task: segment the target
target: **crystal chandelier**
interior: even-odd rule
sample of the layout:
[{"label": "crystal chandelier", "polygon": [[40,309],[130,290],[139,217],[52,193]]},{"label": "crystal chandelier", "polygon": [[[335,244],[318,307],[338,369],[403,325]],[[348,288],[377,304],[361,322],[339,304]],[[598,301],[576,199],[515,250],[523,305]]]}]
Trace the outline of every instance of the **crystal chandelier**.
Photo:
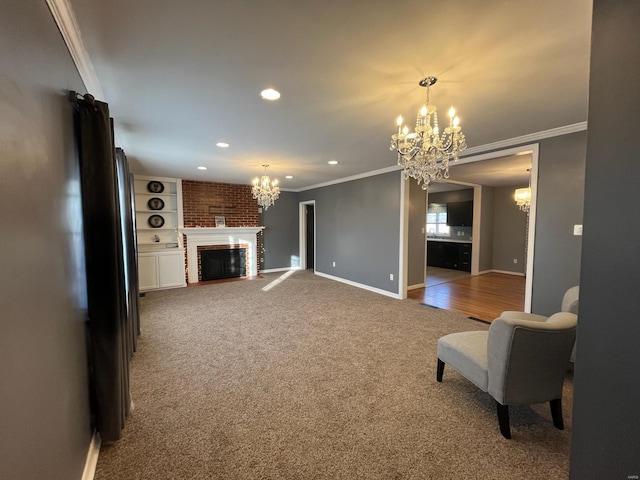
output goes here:
[{"label": "crystal chandelier", "polygon": [[[520,188],[515,190],[514,197],[517,205],[521,211],[528,213],[530,209],[531,200],[531,196],[530,179],[529,180],[529,186],[525,188]],[[530,168],[526,171],[530,172]]]},{"label": "crystal chandelier", "polygon": [[515,190],[515,194],[514,197],[517,205],[521,211],[525,212],[529,212],[531,200],[531,188],[520,188]]},{"label": "crystal chandelier", "polygon": [[392,135],[390,150],[398,150],[398,165],[403,168],[405,179],[411,177],[416,179],[418,184],[422,183],[422,189],[427,190],[431,181],[449,177],[449,161],[451,157],[456,163],[460,152],[467,148],[465,137],[461,130],[459,119],[455,114],[455,110],[452,106],[449,111],[449,124],[441,133],[438,123],[437,108],[429,104],[429,89],[438,79],[434,77],[427,77],[420,80],[419,85],[426,88],[426,99],[425,104],[418,113],[414,132],[409,133],[408,127],[403,124],[403,120],[400,115],[397,120],[398,132]]},{"label": "crystal chandelier", "polygon": [[253,198],[257,200],[258,205],[264,208],[265,211],[274,204],[275,200],[279,197],[280,191],[277,180],[271,181],[269,176],[266,175],[266,170],[269,165],[262,165],[265,169],[265,173],[260,179],[256,178],[253,181],[252,192]]}]

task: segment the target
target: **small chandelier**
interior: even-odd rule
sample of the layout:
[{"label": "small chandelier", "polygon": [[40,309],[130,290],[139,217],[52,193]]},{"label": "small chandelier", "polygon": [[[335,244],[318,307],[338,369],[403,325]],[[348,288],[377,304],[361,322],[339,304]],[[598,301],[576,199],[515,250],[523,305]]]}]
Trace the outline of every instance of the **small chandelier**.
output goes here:
[{"label": "small chandelier", "polygon": [[449,124],[441,133],[438,123],[437,108],[429,103],[429,88],[436,83],[437,77],[427,77],[420,80],[419,85],[426,88],[426,99],[425,104],[418,113],[414,132],[410,133],[401,116],[397,118],[398,133],[392,135],[390,150],[398,150],[398,165],[403,168],[405,179],[411,177],[416,179],[418,184],[422,183],[422,189],[427,190],[431,181],[449,177],[449,162],[451,158],[457,163],[459,153],[467,148],[465,137],[461,130],[459,119],[455,114],[455,110],[452,106],[449,111]]},{"label": "small chandelier", "polygon": [[514,198],[519,209],[524,212],[529,212],[531,200],[531,190],[528,186],[527,188],[520,188],[515,190]]},{"label": "small chandelier", "polygon": [[[530,209],[531,199],[531,189],[530,184],[531,182],[529,177],[529,186],[525,188],[520,188],[515,190],[514,197],[517,205],[521,211],[528,213]],[[527,173],[531,171],[531,169],[527,169]]]},{"label": "small chandelier", "polygon": [[256,178],[253,181],[252,192],[253,198],[257,200],[257,204],[267,210],[270,205],[271,207],[278,198],[280,193],[280,189],[278,185],[278,181],[276,180],[271,181],[269,176],[266,175],[266,170],[269,165],[262,165],[265,169],[265,173],[260,179]]}]

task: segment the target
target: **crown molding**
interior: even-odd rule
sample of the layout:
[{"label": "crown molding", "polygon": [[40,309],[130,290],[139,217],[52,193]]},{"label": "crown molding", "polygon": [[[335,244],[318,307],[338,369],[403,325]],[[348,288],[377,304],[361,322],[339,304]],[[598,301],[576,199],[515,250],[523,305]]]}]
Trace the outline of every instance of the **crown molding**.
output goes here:
[{"label": "crown molding", "polygon": [[395,171],[402,170],[399,166],[395,165],[393,166],[384,168],[355,175],[321,183],[293,190],[288,190],[291,191],[300,192],[347,182],[368,177],[375,176]]},{"label": "crown molding", "polygon": [[[466,149],[460,157],[460,163],[466,163],[462,160],[475,155],[493,152],[510,147],[526,144],[547,138],[569,134],[581,131],[587,130],[587,121],[573,124],[533,133],[496,142]],[[299,192],[346,182],[399,170],[401,169],[398,165],[393,166],[356,175],[296,189],[289,189],[286,191]],[[517,152],[521,149],[513,149],[513,152],[504,152],[508,154]],[[486,158],[493,158],[496,156],[491,154]]]},{"label": "crown molding", "polygon": [[533,142],[547,138],[569,134],[581,131],[587,130],[587,121],[533,133],[496,142],[466,149],[460,157],[466,157],[468,156],[514,146]]},{"label": "crown molding", "polygon": [[46,0],[49,9],[70,53],[87,91],[97,99],[104,101],[106,100],[91,61],[82,41],[80,31],[78,26],[71,6],[67,0]]}]

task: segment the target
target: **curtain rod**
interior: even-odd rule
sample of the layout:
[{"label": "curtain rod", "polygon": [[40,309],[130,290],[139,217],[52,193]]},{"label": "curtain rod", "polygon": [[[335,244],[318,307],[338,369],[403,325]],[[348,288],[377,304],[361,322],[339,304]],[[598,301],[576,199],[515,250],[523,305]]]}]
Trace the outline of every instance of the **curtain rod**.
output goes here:
[{"label": "curtain rod", "polygon": [[68,99],[74,107],[77,107],[79,98],[81,98],[90,104],[94,107],[96,106],[94,96],[88,93],[82,95],[75,91],[71,90],[68,93]]}]

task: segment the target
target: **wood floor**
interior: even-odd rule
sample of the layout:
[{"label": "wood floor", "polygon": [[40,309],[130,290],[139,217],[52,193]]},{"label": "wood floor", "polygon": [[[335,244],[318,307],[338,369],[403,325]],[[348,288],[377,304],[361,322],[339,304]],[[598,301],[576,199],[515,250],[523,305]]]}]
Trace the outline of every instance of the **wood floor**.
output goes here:
[{"label": "wood floor", "polygon": [[[468,273],[455,270],[432,267],[428,267],[426,282],[426,288],[415,289],[408,292],[408,298],[436,307],[460,312],[471,317],[489,322],[498,317],[503,311],[510,310],[522,311],[524,307],[525,287],[525,277],[521,276],[496,273],[490,273],[473,277]],[[240,281],[248,279],[248,277],[225,279],[200,282],[195,284],[188,284],[189,287],[233,281]]]},{"label": "wood floor", "polygon": [[514,275],[495,273],[489,273],[476,276],[452,270],[429,267],[427,274],[426,288],[415,289],[408,292],[408,298],[416,300],[431,306],[457,311],[469,316],[486,321],[491,321],[499,316],[502,311],[511,310],[522,311],[524,307],[525,289],[525,277]]}]

